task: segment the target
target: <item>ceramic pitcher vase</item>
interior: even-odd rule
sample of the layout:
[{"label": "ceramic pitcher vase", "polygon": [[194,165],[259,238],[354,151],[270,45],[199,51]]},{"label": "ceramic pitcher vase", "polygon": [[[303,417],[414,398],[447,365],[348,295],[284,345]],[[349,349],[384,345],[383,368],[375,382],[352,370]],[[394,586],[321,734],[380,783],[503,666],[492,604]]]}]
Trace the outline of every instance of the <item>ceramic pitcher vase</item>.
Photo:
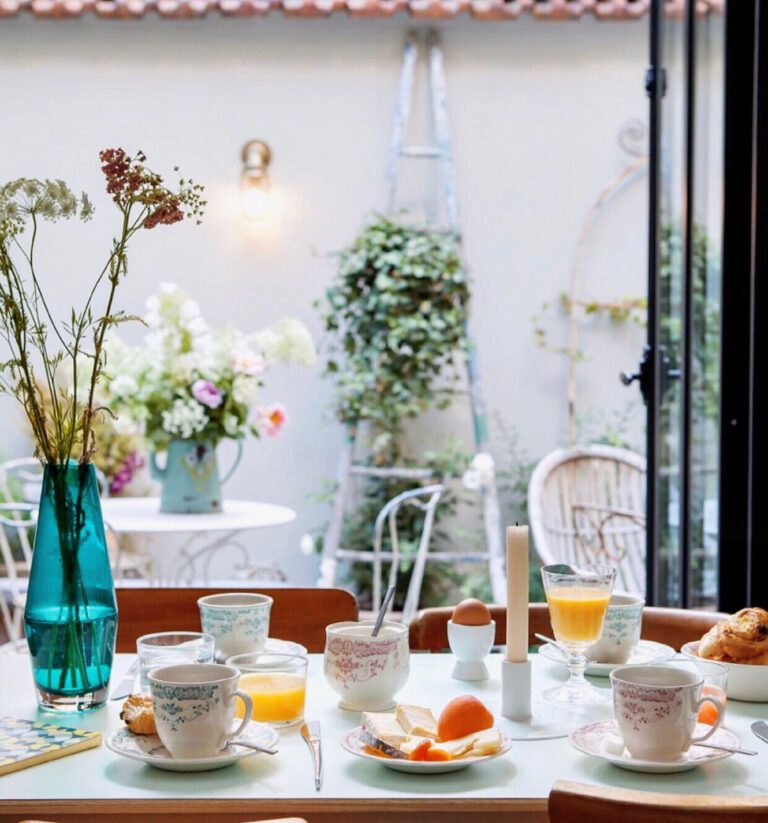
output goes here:
[{"label": "ceramic pitcher vase", "polygon": [[172,441],[168,447],[165,467],[161,468],[157,463],[156,454],[152,454],[150,460],[150,468],[153,477],[162,482],[161,502],[160,511],[171,513],[213,513],[222,511],[222,500],[221,487],[235,471],[242,455],[242,443],[237,441],[238,450],[233,465],[222,479],[219,475],[216,454],[216,444],[207,440],[184,440],[178,439]]},{"label": "ceramic pitcher vase", "polygon": [[100,506],[97,482],[93,465],[71,463],[45,466],[24,617],[25,630],[39,705],[46,710],[81,711],[96,708],[106,702],[115,645],[117,614],[115,595]]}]

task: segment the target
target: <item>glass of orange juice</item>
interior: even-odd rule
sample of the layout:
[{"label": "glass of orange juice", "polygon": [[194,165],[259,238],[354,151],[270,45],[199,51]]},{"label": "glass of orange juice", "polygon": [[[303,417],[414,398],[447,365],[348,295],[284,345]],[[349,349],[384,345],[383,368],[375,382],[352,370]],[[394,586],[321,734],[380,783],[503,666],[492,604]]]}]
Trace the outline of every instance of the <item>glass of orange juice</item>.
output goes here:
[{"label": "glass of orange juice", "polygon": [[[275,727],[289,727],[300,723],[304,720],[308,658],[304,655],[262,652],[236,655],[227,659],[227,664],[240,669],[238,688],[251,696],[253,703],[252,719],[257,721],[267,723]],[[244,703],[237,697],[236,716],[243,717]]]},{"label": "glass of orange juice", "polygon": [[546,700],[567,704],[588,705],[610,702],[610,693],[598,690],[585,680],[584,673],[588,662],[585,653],[586,649],[598,641],[601,635],[615,576],[615,568],[605,565],[584,565],[554,564],[545,566],[541,570],[542,578],[549,608],[551,625],[556,639],[568,650],[568,665],[570,677],[567,683],[545,691],[543,695]]}]

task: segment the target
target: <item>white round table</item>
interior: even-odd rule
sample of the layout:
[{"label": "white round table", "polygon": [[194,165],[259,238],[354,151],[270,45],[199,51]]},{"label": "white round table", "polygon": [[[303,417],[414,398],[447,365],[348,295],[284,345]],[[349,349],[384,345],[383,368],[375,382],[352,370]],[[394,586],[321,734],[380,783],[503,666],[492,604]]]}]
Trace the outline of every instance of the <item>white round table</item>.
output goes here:
[{"label": "white round table", "polygon": [[[233,547],[240,552],[243,563],[238,569],[247,569],[249,560],[248,548],[236,537],[243,531],[288,524],[296,518],[296,512],[288,507],[254,501],[224,500],[222,512],[206,514],[181,514],[160,512],[160,498],[153,497],[102,498],[101,505],[105,526],[117,535],[145,535],[147,549],[151,562],[151,580],[156,585],[185,582],[190,583],[197,579],[206,583],[210,582],[210,564],[214,556],[225,547]],[[176,553],[169,552],[168,541],[161,538],[175,535],[183,535],[184,539]]]}]

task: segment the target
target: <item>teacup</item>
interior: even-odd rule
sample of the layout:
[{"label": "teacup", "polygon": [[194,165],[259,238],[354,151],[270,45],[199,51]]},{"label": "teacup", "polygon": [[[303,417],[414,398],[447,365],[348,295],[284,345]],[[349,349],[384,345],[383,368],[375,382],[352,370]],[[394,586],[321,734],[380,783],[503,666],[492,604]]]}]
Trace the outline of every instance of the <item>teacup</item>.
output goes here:
[{"label": "teacup", "polygon": [[[725,710],[719,700],[709,696],[701,698],[703,677],[696,672],[666,666],[625,666],[613,670],[610,675],[613,691],[615,719],[626,749],[637,759],[656,761],[678,761],[692,744],[705,741],[721,726]],[[700,737],[693,737],[700,708],[706,702],[712,703],[717,711],[717,721]]]},{"label": "teacup", "polygon": [[263,651],[269,635],[269,618],[273,599],[266,595],[251,593],[224,593],[205,596],[198,599],[198,604],[203,631],[215,637],[216,659],[226,659],[235,655]]},{"label": "teacup", "polygon": [[454,623],[452,619],[447,622],[447,632],[450,647],[456,659],[456,663],[452,673],[454,679],[466,681],[478,681],[488,679],[489,675],[485,660],[493,645],[495,637],[495,621],[482,625],[466,625]]},{"label": "teacup", "polygon": [[[217,664],[192,663],[161,667],[150,671],[148,676],[158,737],[174,759],[202,759],[214,757],[245,729],[252,717],[252,701],[249,695],[236,689],[240,673],[236,667]],[[245,705],[245,713],[241,722],[235,720],[236,697],[241,697]]]},{"label": "teacup", "polygon": [[626,663],[640,640],[644,600],[638,596],[623,594],[615,594],[611,597],[604,621],[600,640],[586,650],[586,655],[590,660],[600,663]]},{"label": "teacup", "polygon": [[324,658],[324,671],[329,684],[341,697],[338,707],[354,711],[379,711],[394,708],[394,695],[407,682],[409,671],[408,627],[400,623],[384,622],[378,635],[372,637],[373,621],[335,623],[326,627],[326,642]]}]

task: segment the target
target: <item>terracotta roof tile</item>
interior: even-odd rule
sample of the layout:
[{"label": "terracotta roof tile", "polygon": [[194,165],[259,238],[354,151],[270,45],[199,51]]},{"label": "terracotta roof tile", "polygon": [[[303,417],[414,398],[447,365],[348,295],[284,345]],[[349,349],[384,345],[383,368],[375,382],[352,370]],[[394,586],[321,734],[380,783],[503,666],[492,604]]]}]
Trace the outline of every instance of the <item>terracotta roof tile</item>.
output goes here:
[{"label": "terracotta roof tile", "polygon": [[[648,14],[651,0],[0,0],[0,18],[12,18],[25,12],[39,18],[76,18],[88,13],[105,18],[121,19],[140,18],[150,11],[164,18],[180,19],[205,17],[209,12],[238,17],[262,16],[274,11],[293,17],[326,17],[333,14],[344,13],[354,17],[387,17],[404,12],[415,18],[428,20],[445,19],[467,14],[482,20],[513,20],[523,16],[545,21],[576,20],[585,16],[603,20],[633,20]],[[722,13],[725,0],[696,0],[699,14]],[[666,0],[667,13],[679,16],[683,7],[683,0]]]}]

